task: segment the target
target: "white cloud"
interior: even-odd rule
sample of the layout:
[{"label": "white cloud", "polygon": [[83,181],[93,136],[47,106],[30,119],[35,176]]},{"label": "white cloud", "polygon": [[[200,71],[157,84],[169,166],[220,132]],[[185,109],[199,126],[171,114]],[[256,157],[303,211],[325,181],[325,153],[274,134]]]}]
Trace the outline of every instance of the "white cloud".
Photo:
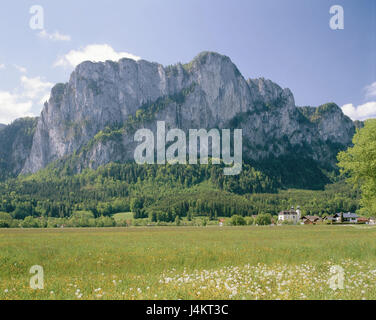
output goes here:
[{"label": "white cloud", "polygon": [[9,92],[0,91],[0,123],[8,124],[15,119],[20,117],[29,116],[33,115],[31,111],[32,105],[32,100],[20,101],[20,100],[18,95],[14,95]]},{"label": "white cloud", "polygon": [[31,78],[25,77],[27,76],[22,76],[21,79],[21,83],[23,88],[23,92],[22,95],[27,98],[31,99],[35,99],[40,98],[44,96],[50,91],[53,86],[53,83],[47,82],[42,81],[40,77]]},{"label": "white cloud", "polygon": [[27,69],[24,67],[18,65],[14,65],[15,68],[21,73],[27,73]]},{"label": "white cloud", "polygon": [[62,57],[55,62],[54,66],[69,66],[74,67],[84,61],[91,61],[96,62],[110,60],[117,61],[123,58],[127,58],[135,60],[140,60],[141,58],[132,54],[125,52],[117,52],[110,46],[106,44],[93,44],[85,47],[79,50],[72,50]]},{"label": "white cloud", "polygon": [[364,104],[357,106],[352,105],[354,104],[347,104],[341,107],[344,114],[348,116],[353,120],[365,120],[371,118],[376,118],[376,101],[372,102],[368,102]]},{"label": "white cloud", "polygon": [[370,85],[365,87],[365,94],[367,99],[370,98],[376,97],[376,82],[374,82]]},{"label": "white cloud", "polygon": [[3,69],[5,69],[5,65],[4,64],[0,64],[0,70]]},{"label": "white cloud", "polygon": [[4,123],[7,124],[19,117],[32,116],[38,115],[43,105],[43,103],[49,99],[50,91],[53,85],[52,83],[44,81],[39,77],[31,78],[24,76],[20,76],[20,85],[12,92],[4,91],[0,91],[0,123]]},{"label": "white cloud", "polygon": [[55,41],[70,41],[71,39],[72,38],[68,35],[65,35],[60,33],[57,31],[56,31],[53,33],[49,33],[45,30],[43,30],[38,33],[39,37],[50,40]]}]

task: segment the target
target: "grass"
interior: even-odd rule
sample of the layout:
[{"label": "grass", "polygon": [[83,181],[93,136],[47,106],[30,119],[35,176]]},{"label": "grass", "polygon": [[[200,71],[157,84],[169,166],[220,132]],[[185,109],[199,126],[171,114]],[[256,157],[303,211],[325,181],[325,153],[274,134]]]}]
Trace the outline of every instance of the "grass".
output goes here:
[{"label": "grass", "polygon": [[[199,227],[76,229],[18,229],[0,230],[0,299],[341,299],[376,299],[376,241],[376,227],[353,228],[342,226],[283,226],[279,227]],[[326,282],[331,276],[329,268],[334,265],[341,265],[345,270],[345,289],[333,291]],[[45,289],[33,291],[29,286],[30,277],[29,270],[34,265],[41,265],[44,269]]]}]

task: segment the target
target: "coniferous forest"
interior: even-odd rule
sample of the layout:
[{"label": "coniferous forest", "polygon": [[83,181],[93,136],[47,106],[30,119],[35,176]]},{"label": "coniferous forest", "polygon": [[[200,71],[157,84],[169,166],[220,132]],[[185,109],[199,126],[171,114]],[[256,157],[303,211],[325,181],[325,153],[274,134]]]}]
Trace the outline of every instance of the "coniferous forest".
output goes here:
[{"label": "coniferous forest", "polygon": [[[201,217],[208,221],[217,221],[221,217],[230,217],[236,215],[247,217],[262,214],[276,215],[279,211],[299,205],[304,213],[322,215],[343,211],[355,211],[358,207],[358,193],[342,181],[326,185],[320,190],[288,189],[281,184],[281,177],[271,177],[255,169],[249,165],[244,165],[242,173],[238,176],[223,176],[223,167],[216,165],[153,165],[121,164],[112,163],[95,170],[86,169],[83,173],[69,175],[62,169],[51,166],[32,175],[9,179],[0,183],[0,219],[3,226],[32,226],[39,227],[56,226],[60,223],[76,226],[98,225],[109,226],[117,225],[112,217],[117,213],[132,212],[133,218],[146,223],[176,223],[180,218],[190,221],[196,217]],[[126,224],[123,220],[121,226]]]}]

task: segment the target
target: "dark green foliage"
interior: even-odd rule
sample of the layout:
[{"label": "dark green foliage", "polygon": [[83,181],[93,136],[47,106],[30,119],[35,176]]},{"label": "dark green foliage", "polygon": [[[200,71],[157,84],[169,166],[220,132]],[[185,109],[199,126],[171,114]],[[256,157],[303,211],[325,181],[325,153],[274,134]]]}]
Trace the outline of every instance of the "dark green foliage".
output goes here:
[{"label": "dark green foliage", "polygon": [[256,216],[255,223],[258,225],[270,225],[272,222],[272,216],[269,214],[264,214],[262,213]]},{"label": "dark green foliage", "polygon": [[149,218],[154,222],[174,222],[178,217],[190,220],[195,216],[204,216],[212,220],[235,215],[250,216],[266,212],[275,215],[280,211],[299,204],[305,214],[318,214],[353,211],[357,209],[358,203],[357,194],[343,184],[336,184],[323,191],[308,191],[301,190],[277,192],[278,184],[264,174],[249,165],[244,164],[242,173],[238,176],[224,176],[222,165],[156,165],[116,164],[112,163],[95,170],[87,170],[77,175],[66,175],[51,169],[45,169],[31,176],[12,179],[0,184],[0,211],[10,213],[14,219],[23,219],[27,216],[65,218],[73,216],[80,220],[80,224],[88,224],[90,219],[86,217],[77,218],[77,212],[87,211],[92,213],[94,217],[108,217],[115,213],[133,211],[135,218]]},{"label": "dark green foliage", "polygon": [[298,188],[316,190],[323,189],[325,185],[331,182],[328,174],[324,172],[317,162],[309,158],[304,157],[299,155],[304,154],[304,147],[299,150],[292,150],[290,155],[267,159],[260,163],[255,163],[254,165],[259,171],[263,172],[266,176],[270,177],[271,181],[278,181],[280,186],[287,188]]},{"label": "dark green foliage", "polygon": [[342,181],[337,183],[326,186],[325,190],[319,191],[289,189],[291,190],[281,191],[277,194],[256,194],[246,195],[246,198],[253,204],[254,210],[257,213],[266,212],[276,216],[280,211],[288,209],[292,206],[300,206],[302,210],[302,215],[317,215],[322,216],[326,214],[331,214],[339,212],[355,212],[359,206],[359,193]]},{"label": "dark green foliage", "polygon": [[245,219],[241,216],[237,215],[233,215],[231,218],[230,223],[231,225],[236,226],[242,226],[247,224]]},{"label": "dark green foliage", "polygon": [[10,221],[0,220],[0,228],[10,228],[10,223],[8,222]]}]

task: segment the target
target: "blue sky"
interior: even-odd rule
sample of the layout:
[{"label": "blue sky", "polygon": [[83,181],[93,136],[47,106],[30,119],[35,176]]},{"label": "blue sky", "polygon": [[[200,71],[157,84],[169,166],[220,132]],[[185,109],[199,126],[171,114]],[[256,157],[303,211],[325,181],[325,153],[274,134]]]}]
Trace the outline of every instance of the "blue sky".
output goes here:
[{"label": "blue sky", "polygon": [[[2,0],[0,14],[0,35],[3,43],[0,52],[0,123],[8,123],[18,117],[26,115],[38,115],[52,85],[58,82],[67,82],[75,64],[83,60],[117,59],[123,56],[138,57],[166,65],[178,62],[188,62],[201,51],[215,51],[229,56],[246,78],[266,77],[293,91],[297,105],[310,105],[315,106],[332,101],[343,107],[344,111],[354,119],[363,119],[376,116],[376,0],[144,0],[90,0],[39,1],[21,0],[14,1]],[[329,26],[330,15],[329,10],[332,5],[341,5],[344,9],[344,30],[332,30]],[[28,24],[32,16],[29,11],[32,5],[41,5],[45,14],[43,30],[32,30]]]}]

